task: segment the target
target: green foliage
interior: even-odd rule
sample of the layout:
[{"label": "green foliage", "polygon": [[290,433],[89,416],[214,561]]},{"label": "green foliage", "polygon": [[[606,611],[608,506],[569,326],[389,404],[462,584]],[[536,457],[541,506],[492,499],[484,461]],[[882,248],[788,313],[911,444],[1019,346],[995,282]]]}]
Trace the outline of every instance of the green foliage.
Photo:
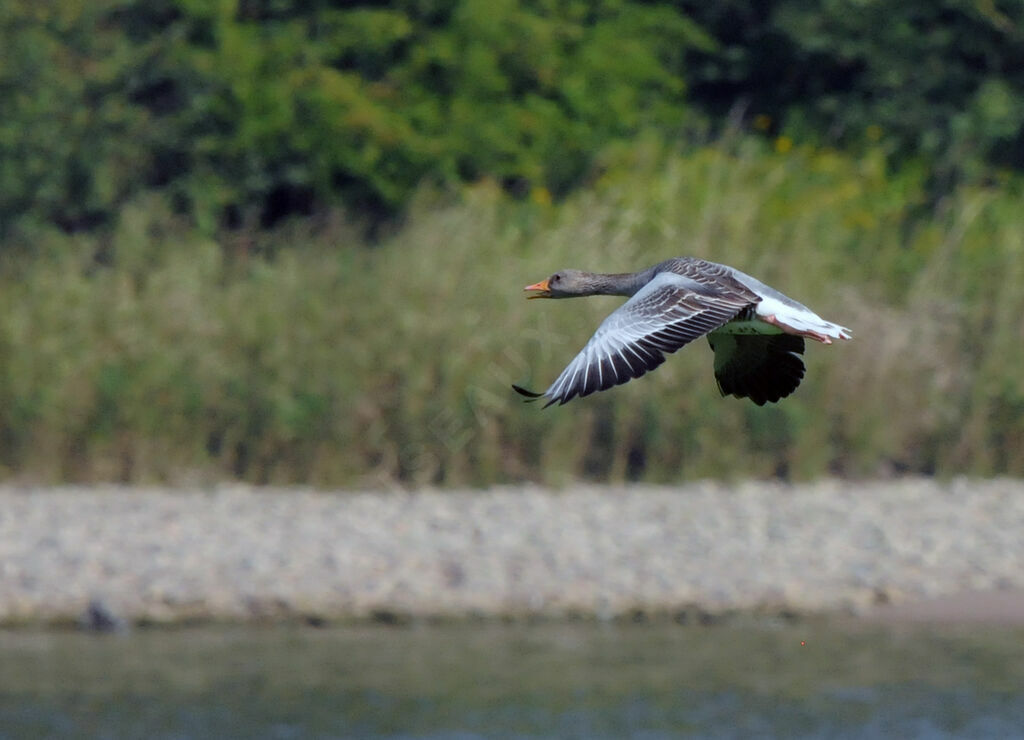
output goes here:
[{"label": "green foliage", "polygon": [[[442,206],[423,190],[404,228],[371,250],[341,221],[295,222],[269,233],[253,232],[250,250],[210,241],[157,198],[136,199],[123,209],[108,244],[93,236],[41,235],[45,259],[6,263],[0,282],[0,459],[4,474],[47,480],[175,481],[225,477],[321,485],[482,484],[529,479],[552,484],[574,479],[670,481],[708,476],[922,473],[1021,474],[1024,458],[1021,314],[1024,310],[1018,179],[997,187],[961,187],[932,219],[919,217],[928,182],[925,170],[887,171],[880,150],[860,159],[800,144],[783,153],[757,139],[742,139],[682,155],[651,140],[606,154],[600,180],[556,205],[510,200],[487,181],[466,191],[462,203]],[[792,398],[765,408],[717,396],[706,342],[696,342],[640,381],[554,409],[522,404],[509,385],[546,386],[619,300],[525,301],[520,287],[568,266],[610,271],[633,270],[676,254],[695,254],[739,266],[854,330],[852,342],[808,348],[808,376]],[[98,267],[77,255],[107,252],[109,265]]]},{"label": "green foliage", "polygon": [[[1023,472],[1020,314],[1024,311],[1018,217],[1024,149],[1024,5],[976,0],[888,3],[849,0],[691,3],[432,0],[349,4],[178,0],[45,3],[9,0],[0,9],[0,468],[45,479],[170,479],[185,470],[220,477],[341,484],[367,480],[456,483],[576,477],[659,480],[727,473]],[[522,302],[516,287],[567,265],[618,272],[681,253],[705,256],[745,268],[857,330],[854,344],[812,353],[809,377],[796,397],[768,410],[716,398],[705,353],[694,347],[645,380],[555,412],[520,406],[506,389],[512,381],[546,383],[572,355],[614,303],[599,299],[542,306]],[[370,241],[359,229],[403,213]],[[708,125],[725,131],[721,144],[706,145]]]},{"label": "green foliage", "polygon": [[146,112],[130,102],[124,95],[135,59],[120,30],[101,23],[117,6],[113,0],[84,4],[37,3],[26,0],[13,0],[0,6],[0,111],[0,235],[13,217],[29,212],[39,219],[71,229],[94,225],[106,219],[127,190],[139,186],[135,169],[145,157],[147,138],[138,134],[145,128]]},{"label": "green foliage", "polygon": [[398,213],[424,177],[450,182],[489,176],[518,187],[561,193],[580,181],[594,152],[609,141],[652,126],[675,131],[685,117],[680,66],[685,49],[710,43],[690,21],[668,7],[610,0],[589,4],[466,1],[444,4],[365,5],[346,8],[174,0],[155,3],[114,0],[71,7],[44,7],[18,0],[0,9],[0,39],[6,51],[0,73],[0,158],[6,163],[0,181],[0,212],[7,219],[26,215],[71,229],[113,222],[124,200],[153,187],[168,187],[179,210],[191,215],[207,234],[221,224],[272,223],[281,216],[337,202],[374,217]]},{"label": "green foliage", "polygon": [[898,161],[921,160],[933,168],[929,190],[934,201],[960,182],[991,176],[991,168],[1024,166],[1023,4],[961,0],[920,0],[897,4],[848,0],[690,3],[652,3],[630,0],[571,3],[548,0],[469,0],[357,4],[108,0],[68,5],[11,0],[0,8],[0,109],[0,234],[16,223],[55,224],[68,231],[111,227],[122,204],[151,189],[162,189],[207,235],[226,227],[270,226],[284,216],[322,211],[341,204],[372,224],[400,213],[424,179],[449,185],[492,178],[514,194],[560,197],[595,176],[594,161],[607,147],[653,130],[666,139],[699,143],[709,121],[721,129],[736,121],[775,136],[866,150],[881,147]]},{"label": "green foliage", "polygon": [[944,194],[961,177],[975,178],[990,165],[1024,167],[1024,68],[1020,63],[1024,49],[1024,3],[975,0],[915,0],[899,3],[847,0],[810,3],[805,0],[732,1],[716,3],[682,3],[687,12],[721,43],[709,53],[697,51],[691,55],[692,101],[722,113],[738,103],[745,103],[750,116],[775,132],[784,131],[797,138],[850,145],[882,141],[892,154],[925,158],[936,167],[932,189]]}]

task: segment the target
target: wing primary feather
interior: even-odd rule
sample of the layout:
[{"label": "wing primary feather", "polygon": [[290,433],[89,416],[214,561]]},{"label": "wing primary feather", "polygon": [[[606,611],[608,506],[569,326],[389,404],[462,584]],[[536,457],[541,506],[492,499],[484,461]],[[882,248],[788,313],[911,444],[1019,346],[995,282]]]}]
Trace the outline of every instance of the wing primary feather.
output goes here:
[{"label": "wing primary feather", "polygon": [[525,402],[529,403],[535,401],[543,396],[544,394],[531,391],[515,384],[512,384],[513,390],[527,399]]},{"label": "wing primary feather", "polygon": [[[712,263],[671,261],[634,295],[605,319],[590,340],[543,395],[515,386],[516,391],[530,399],[544,397],[548,399],[544,408],[555,403],[562,405],[577,397],[583,397],[642,376],[665,362],[666,357],[701,336],[713,331],[757,302],[760,298],[738,283],[732,288],[723,285],[721,280],[732,277],[729,273],[705,275],[704,271],[715,267]],[[737,394],[741,384],[734,373],[715,367],[720,390]],[[772,387],[781,381],[796,386],[784,378],[791,368],[781,366],[766,380]],[[790,346],[779,346],[779,350],[795,349]]]}]

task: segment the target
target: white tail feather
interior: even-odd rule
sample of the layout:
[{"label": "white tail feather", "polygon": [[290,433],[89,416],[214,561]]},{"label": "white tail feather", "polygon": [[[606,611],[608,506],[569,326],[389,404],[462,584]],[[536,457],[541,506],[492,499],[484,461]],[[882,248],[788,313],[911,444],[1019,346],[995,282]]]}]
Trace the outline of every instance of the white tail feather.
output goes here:
[{"label": "white tail feather", "polygon": [[800,304],[791,304],[769,297],[765,297],[757,305],[755,312],[758,316],[764,319],[770,319],[769,323],[791,330],[797,334],[806,334],[823,341],[827,338],[849,340],[852,336],[849,329],[824,319]]}]

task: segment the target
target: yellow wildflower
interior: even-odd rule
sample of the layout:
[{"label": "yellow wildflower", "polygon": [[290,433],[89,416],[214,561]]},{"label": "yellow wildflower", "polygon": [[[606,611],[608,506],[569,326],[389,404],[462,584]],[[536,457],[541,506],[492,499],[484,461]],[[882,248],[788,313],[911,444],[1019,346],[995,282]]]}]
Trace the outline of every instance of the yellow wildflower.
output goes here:
[{"label": "yellow wildflower", "polygon": [[548,189],[543,186],[537,186],[531,189],[530,198],[533,203],[544,206],[550,205],[552,201],[551,195]]}]

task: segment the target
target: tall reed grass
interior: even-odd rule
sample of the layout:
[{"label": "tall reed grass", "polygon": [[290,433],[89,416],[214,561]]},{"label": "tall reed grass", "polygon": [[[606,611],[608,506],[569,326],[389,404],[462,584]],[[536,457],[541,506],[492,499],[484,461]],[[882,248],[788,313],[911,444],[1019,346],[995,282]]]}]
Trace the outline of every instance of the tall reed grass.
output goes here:
[{"label": "tall reed grass", "polygon": [[[540,193],[527,202],[512,202],[490,183],[479,183],[452,202],[424,192],[402,228],[379,245],[368,245],[341,220],[296,222],[270,233],[254,232],[217,244],[175,219],[160,196],[141,199],[124,209],[115,232],[104,239],[35,234],[31,259],[7,258],[0,278],[0,475],[35,480],[201,481],[226,478],[321,485],[470,484],[531,480],[554,484],[576,479],[669,481],[708,476],[777,476],[1024,473],[1024,238],[1019,182],[963,188],[936,208],[924,205],[925,170],[887,171],[881,154],[856,160],[838,153],[797,147],[783,154],[744,139],[681,155],[651,141],[609,153],[589,188],[554,206]],[[806,380],[792,397],[764,408],[717,395],[707,343],[697,342],[639,381],[557,408],[522,404],[511,382],[545,388],[621,298],[549,302],[523,300],[522,287],[567,266],[611,272],[637,269],[675,255],[696,255],[740,267],[855,331],[853,342],[808,348]]]}]

